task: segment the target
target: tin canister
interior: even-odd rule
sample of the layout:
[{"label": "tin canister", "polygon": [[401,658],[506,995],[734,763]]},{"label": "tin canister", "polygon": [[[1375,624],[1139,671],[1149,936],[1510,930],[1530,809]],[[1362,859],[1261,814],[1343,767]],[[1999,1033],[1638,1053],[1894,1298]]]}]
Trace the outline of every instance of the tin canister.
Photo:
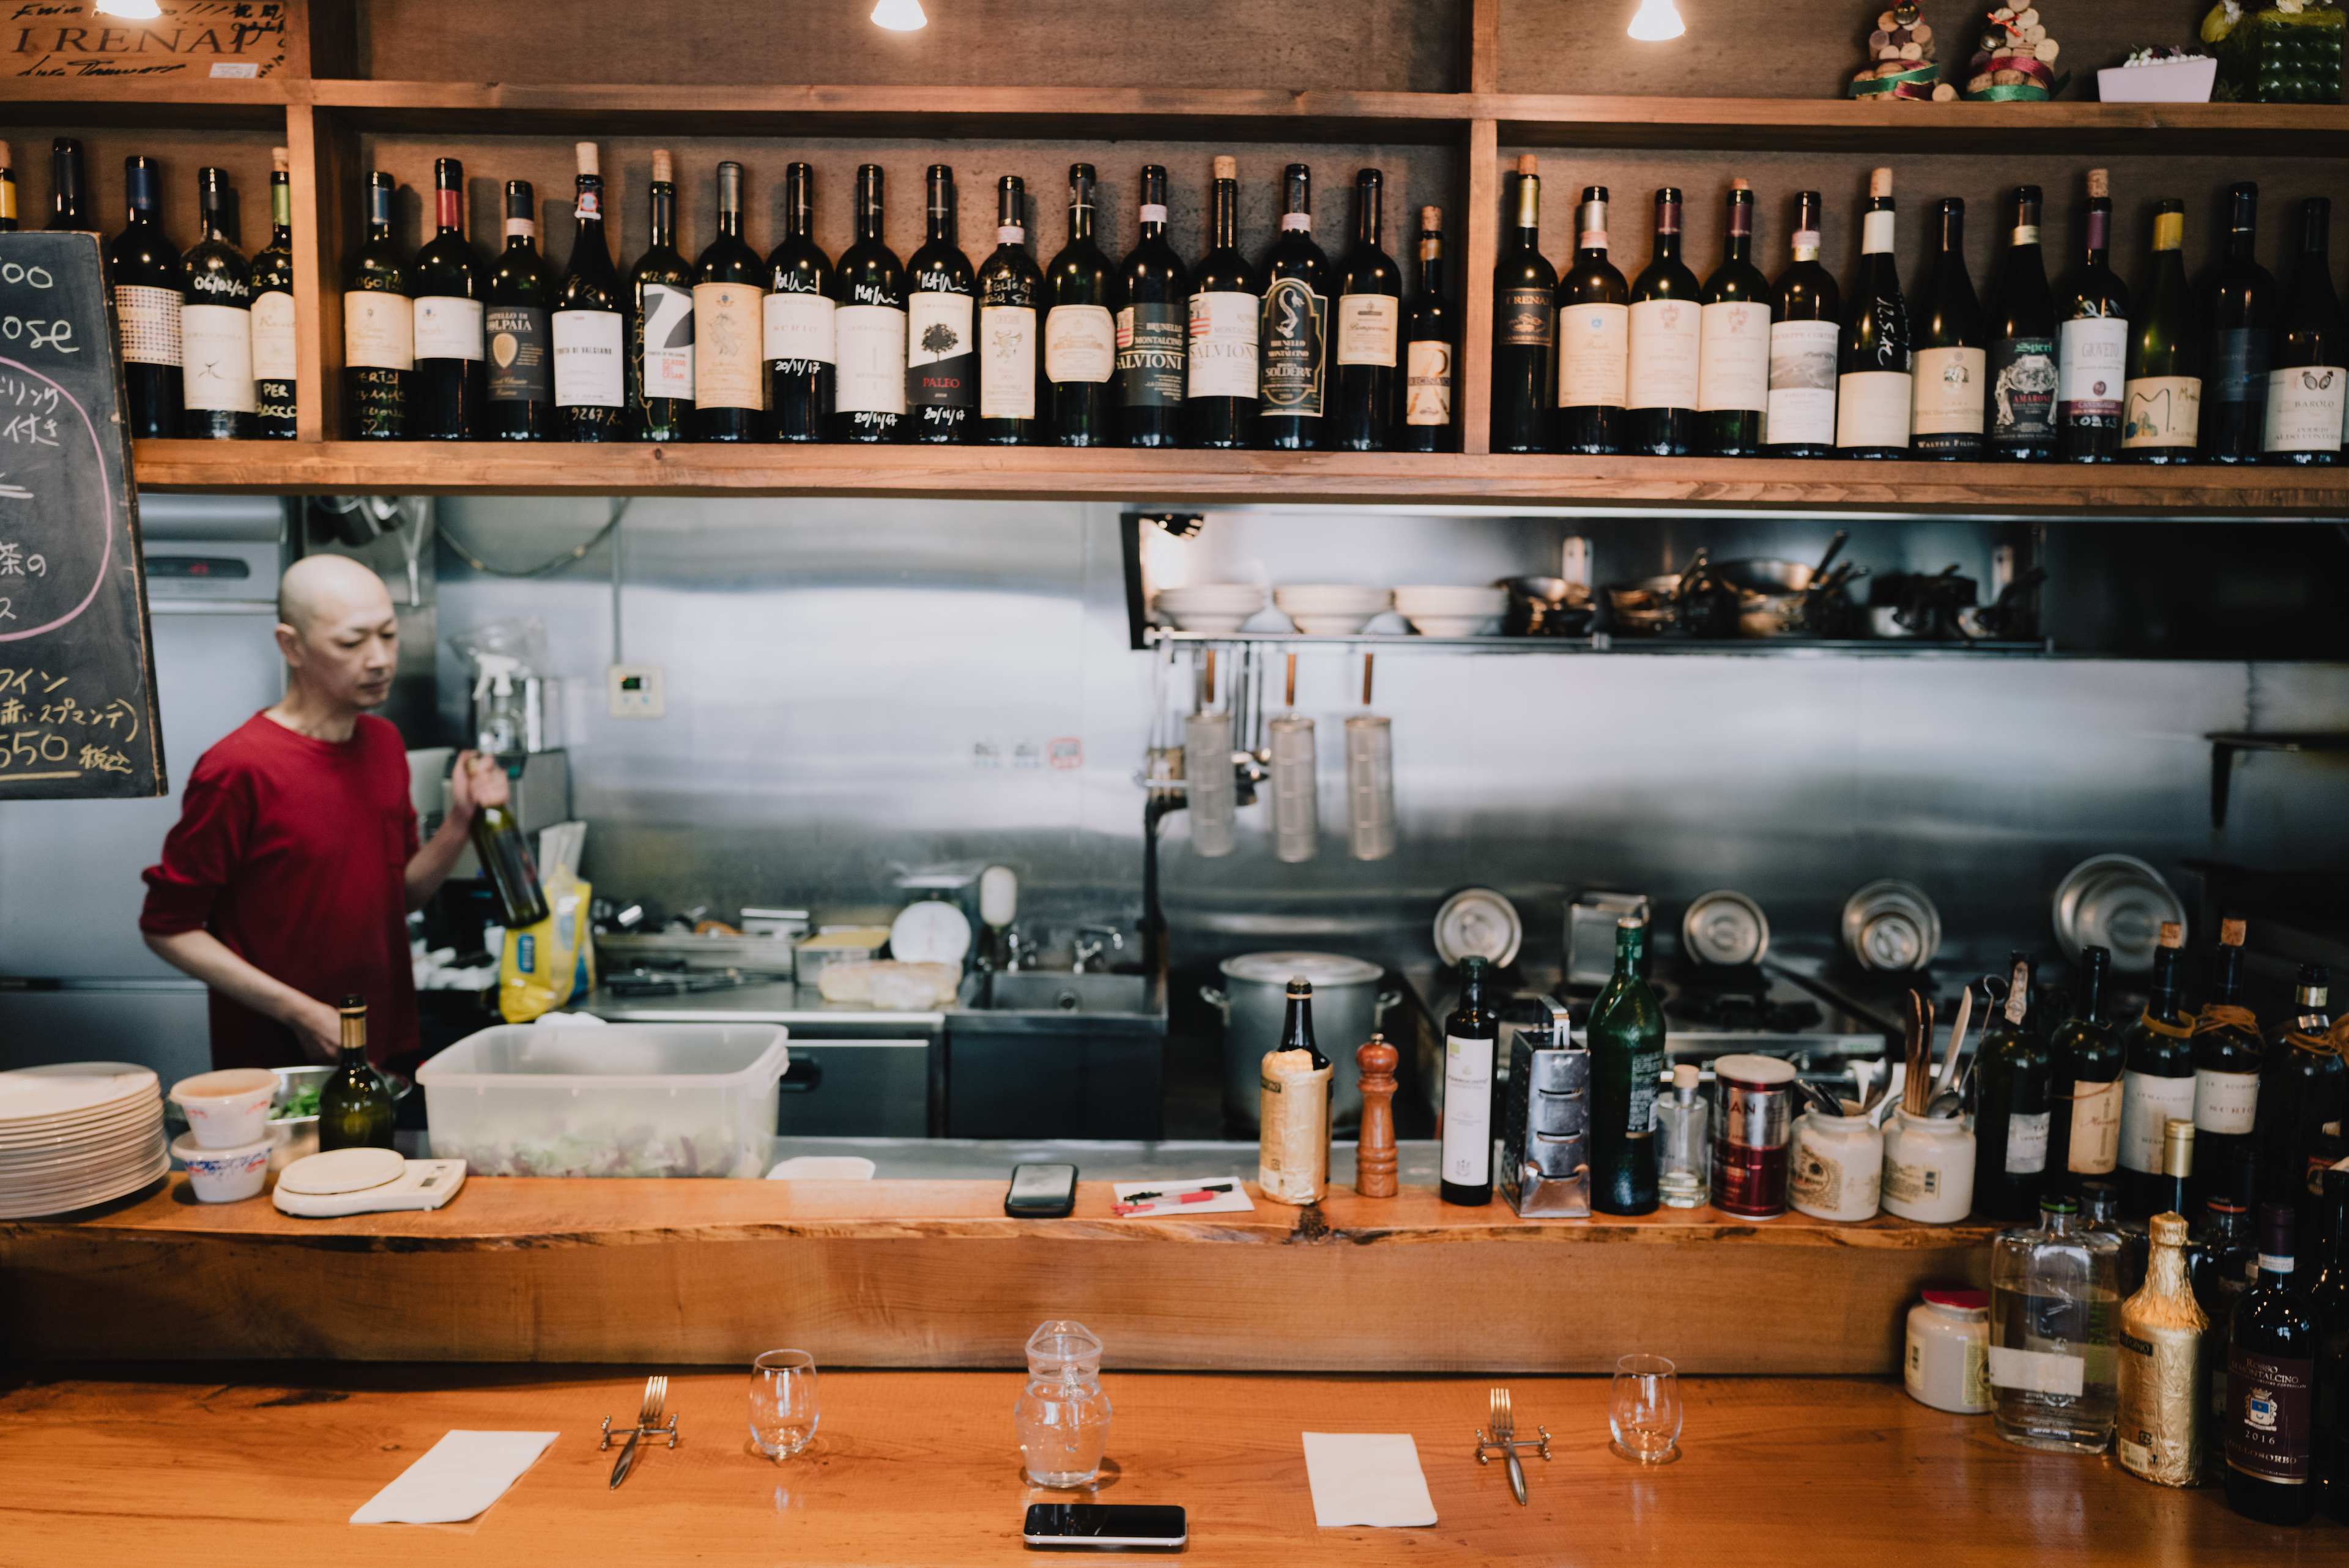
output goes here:
[{"label": "tin canister", "polygon": [[1745,1054],[1723,1057],[1714,1063],[1716,1103],[1713,1123],[1711,1196],[1713,1208],[1741,1218],[1776,1218],[1787,1210],[1788,1158],[1795,1112],[1795,1067],[1779,1058]]}]

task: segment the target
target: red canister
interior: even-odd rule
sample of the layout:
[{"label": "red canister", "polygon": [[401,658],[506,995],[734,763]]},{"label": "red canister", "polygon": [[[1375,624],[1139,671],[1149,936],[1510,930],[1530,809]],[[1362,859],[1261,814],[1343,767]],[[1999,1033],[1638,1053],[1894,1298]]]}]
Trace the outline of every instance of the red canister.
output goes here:
[{"label": "red canister", "polygon": [[1744,1218],[1766,1219],[1782,1215],[1787,1208],[1789,1152],[1795,1109],[1795,1068],[1783,1059],[1743,1054],[1721,1058],[1714,1063],[1716,1108],[1713,1120],[1711,1198],[1713,1206],[1724,1213]]}]

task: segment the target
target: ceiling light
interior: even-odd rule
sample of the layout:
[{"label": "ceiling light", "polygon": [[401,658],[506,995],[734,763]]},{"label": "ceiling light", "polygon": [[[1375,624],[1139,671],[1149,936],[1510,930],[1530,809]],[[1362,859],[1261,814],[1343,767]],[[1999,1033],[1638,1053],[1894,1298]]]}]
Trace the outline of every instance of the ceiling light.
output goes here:
[{"label": "ceiling light", "polygon": [[1629,34],[1632,38],[1644,41],[1663,41],[1681,36],[1686,28],[1671,0],[1640,0],[1640,8],[1629,26]]},{"label": "ceiling light", "polygon": [[98,14],[133,19],[155,19],[162,16],[158,0],[96,0],[93,9]]},{"label": "ceiling light", "polygon": [[885,29],[899,31],[919,30],[927,25],[927,18],[918,0],[879,0],[870,16],[873,23]]}]

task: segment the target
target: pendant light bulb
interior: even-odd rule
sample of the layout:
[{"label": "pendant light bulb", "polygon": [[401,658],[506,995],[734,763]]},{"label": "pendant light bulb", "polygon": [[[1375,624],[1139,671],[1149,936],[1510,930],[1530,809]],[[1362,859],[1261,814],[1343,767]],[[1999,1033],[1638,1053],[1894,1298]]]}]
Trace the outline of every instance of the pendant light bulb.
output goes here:
[{"label": "pendant light bulb", "polygon": [[1681,36],[1686,29],[1672,0],[1640,0],[1639,8],[1629,26],[1629,36],[1640,41],[1663,41]]},{"label": "pendant light bulb", "polygon": [[927,18],[918,0],[878,0],[871,15],[872,22],[882,28],[896,31],[913,31],[926,27]]},{"label": "pendant light bulb", "polygon": [[98,14],[129,19],[157,19],[162,15],[158,0],[96,0],[93,9]]}]

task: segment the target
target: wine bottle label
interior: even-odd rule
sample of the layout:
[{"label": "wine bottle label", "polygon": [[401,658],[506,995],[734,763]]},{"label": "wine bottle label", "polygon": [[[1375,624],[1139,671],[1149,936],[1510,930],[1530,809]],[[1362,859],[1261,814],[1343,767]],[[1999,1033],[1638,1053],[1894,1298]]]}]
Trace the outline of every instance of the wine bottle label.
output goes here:
[{"label": "wine bottle label", "polygon": [[2074,1081],[2072,1119],[2065,1169],[2075,1174],[2102,1175],[2115,1170],[2123,1105],[2123,1086],[2120,1081],[2101,1082]]},{"label": "wine bottle label", "polygon": [[414,300],[413,353],[417,358],[451,358],[479,361],[485,358],[484,307],[481,301],[454,296],[419,296]]},{"label": "wine bottle label", "polygon": [[2054,337],[2001,337],[1989,349],[1989,373],[1991,377],[1991,436],[1996,443],[2046,444],[2054,440],[2054,404],[2059,381]]},{"label": "wine bottle label", "polygon": [[1261,306],[1259,397],[1262,413],[1320,418],[1324,402],[1328,298],[1312,291],[1306,280],[1285,276],[1269,284]]},{"label": "wine bottle label", "polygon": [[2085,1386],[2085,1362],[2083,1356],[2046,1351],[2037,1351],[1991,1345],[1987,1348],[1989,1380],[1993,1386],[2075,1398],[2081,1395]]},{"label": "wine bottle label", "polygon": [[[905,371],[908,319],[905,309],[881,305],[841,305],[834,313],[837,367],[835,412],[899,415],[905,414]],[[709,351],[706,337],[697,342],[705,357]]]},{"label": "wine bottle label", "polygon": [[556,311],[550,319],[554,356],[554,395],[558,407],[623,407],[625,400],[623,317],[617,311],[583,310]]},{"label": "wine bottle label", "polygon": [[343,295],[345,323],[345,362],[347,367],[406,371],[413,369],[413,308],[409,297],[380,291],[349,290]]},{"label": "wine bottle label", "polygon": [[[1987,353],[1981,348],[1937,348],[1915,350],[1911,427],[1915,437],[1951,435],[1982,436],[1984,428]],[[1918,441],[1920,450],[1949,450]]]},{"label": "wine bottle label", "polygon": [[1237,292],[1195,293],[1189,300],[1188,397],[1256,399],[1259,387],[1258,340],[1260,301],[1254,296]]},{"label": "wine bottle label", "polygon": [[1392,296],[1374,294],[1352,294],[1340,296],[1337,303],[1336,362],[1341,365],[1394,366],[1396,362],[1402,303]]},{"label": "wine bottle label", "polygon": [[778,292],[765,296],[761,317],[762,353],[771,363],[805,366],[834,363],[837,352],[837,307],[833,300],[818,293]]},{"label": "wine bottle label", "polygon": [[2265,413],[2263,450],[2270,452],[2338,452],[2342,445],[2345,391],[2349,391],[2349,369],[2323,365],[2270,371]]},{"label": "wine bottle label", "polygon": [[688,400],[694,395],[694,321],[690,290],[666,284],[645,284],[641,288],[639,327],[642,341],[641,391],[646,399]]},{"label": "wine bottle label", "polygon": [[2059,366],[2058,418],[2064,424],[2086,424],[2093,428],[2116,428],[2120,416],[2128,332],[2127,321],[2116,317],[2095,317],[2066,320],[2061,327]]},{"label": "wine bottle label", "polygon": [[1111,380],[1115,369],[1116,332],[1113,320],[1107,307],[1089,305],[1057,306],[1045,312],[1043,349],[1047,379],[1053,383],[1099,384]]},{"label": "wine bottle label", "polygon": [[119,285],[114,289],[123,358],[125,362],[179,367],[182,357],[182,296],[179,289]]},{"label": "wine bottle label", "polygon": [[[1661,1037],[1645,1042],[1630,1057],[1630,1075],[1623,1131],[1629,1136],[1638,1137],[1651,1135],[1657,1090],[1663,1068],[1663,1048]],[[1782,1121],[1778,1125],[1782,1130],[1785,1124]]]},{"label": "wine bottle label", "polygon": [[1696,409],[1701,356],[1701,309],[1692,300],[1670,299],[1638,302],[1629,307],[1628,408],[1636,409]]},{"label": "wine bottle label", "polygon": [[1890,254],[1895,248],[1896,213],[1889,211],[1875,211],[1863,214],[1862,254],[1877,253]]},{"label": "wine bottle label", "polygon": [[2193,1119],[2197,1083],[2193,1076],[2165,1077],[2132,1071],[2124,1074],[2121,1119],[2116,1152],[2119,1166],[2148,1176],[2161,1173],[2166,1124],[2169,1119]]},{"label": "wine bottle label", "polygon": [[2004,1168],[2008,1174],[2023,1175],[2037,1174],[2045,1168],[2050,1130],[2050,1113],[2043,1111],[2033,1115],[2010,1114]]},{"label": "wine bottle label", "polygon": [[1721,302],[1702,306],[1697,407],[1700,411],[1732,410],[1764,411],[1767,409],[1770,379],[1770,306],[1756,302]]},{"label": "wine bottle label", "polygon": [[1772,444],[1827,446],[1835,437],[1839,327],[1833,321],[1791,320],[1775,324],[1771,330],[1769,400],[1765,416],[1765,438]]},{"label": "wine bottle label", "polygon": [[254,412],[256,408],[251,332],[252,315],[248,308],[214,305],[184,305],[181,310],[183,408],[191,411]]},{"label": "wine bottle label", "polygon": [[1167,301],[1132,304],[1119,311],[1116,323],[1117,369],[1120,374],[1123,405],[1128,408],[1178,409],[1185,398],[1185,350],[1188,333],[1188,311],[1184,304]]},{"label": "wine bottle label", "polygon": [[754,284],[741,282],[698,283],[693,289],[696,352],[695,400],[697,408],[761,410],[765,404],[764,306],[771,296]]},{"label": "wine bottle label", "polygon": [[2194,1121],[2198,1133],[2234,1136],[2248,1135],[2253,1131],[2260,1083],[2257,1073],[2232,1073],[2198,1067],[2195,1074]]},{"label": "wine bottle label", "polygon": [[2125,383],[2123,441],[2124,448],[2194,447],[2198,437],[2202,383],[2199,377],[2137,378]]},{"label": "wine bottle label", "polygon": [[1543,288],[1507,288],[1500,290],[1495,300],[1495,325],[1498,343],[1506,347],[1549,348],[1555,330],[1556,302],[1552,291]]},{"label": "wine bottle label", "polygon": [[1875,370],[1849,372],[1839,377],[1835,444],[1839,448],[1868,449],[1906,448],[1909,445],[1913,377],[1908,372]]},{"label": "wine bottle label", "polygon": [[907,296],[908,338],[905,396],[909,407],[974,408],[978,401],[978,362],[973,337],[976,306],[972,296],[965,293],[923,291]]},{"label": "wine bottle label", "polygon": [[2206,358],[2205,397],[2221,403],[2262,403],[2266,396],[2270,366],[2270,333],[2265,329],[2228,329],[2211,331]]},{"label": "wine bottle label", "polygon": [[1026,420],[1036,418],[1036,312],[1030,306],[985,306],[978,311],[982,343],[979,418]]},{"label": "wine bottle label", "polygon": [[2233,1470],[2267,1481],[2302,1486],[2311,1482],[2314,1363],[2312,1359],[2271,1355],[2239,1340],[2228,1344],[2224,1438],[2228,1466]]},{"label": "wine bottle label", "polygon": [[296,374],[297,361],[295,302],[290,293],[274,290],[255,295],[251,311],[252,353],[255,379],[291,380]]},{"label": "wine bottle label", "polygon": [[1164,224],[1168,220],[1168,209],[1164,203],[1140,203],[1137,209],[1137,223],[1151,223]]},{"label": "wine bottle label", "polygon": [[1447,1036],[1441,1138],[1441,1176],[1444,1181],[1473,1186],[1490,1184],[1493,1141],[1491,1110],[1495,1041]]},{"label": "wine bottle label", "polygon": [[1403,424],[1410,426],[1445,426],[1451,422],[1454,352],[1450,344],[1440,340],[1418,340],[1407,345]]},{"label": "wine bottle label", "polygon": [[488,398],[493,401],[548,401],[552,396],[550,338],[546,311],[534,306],[499,305],[485,307],[484,326],[488,353]]},{"label": "wine bottle label", "polygon": [[2117,1362],[2116,1451],[2124,1467],[2147,1479],[2175,1487],[2198,1483],[2203,1392],[2197,1366],[2208,1357],[2199,1333],[2176,1325],[2181,1303],[2158,1297],[2137,1298],[2138,1313],[2124,1308]]},{"label": "wine bottle label", "polygon": [[1630,355],[1630,308],[1622,305],[1575,304],[1557,314],[1557,326],[1559,348],[1557,404],[1560,408],[1594,407],[1620,409],[1627,405]]}]

